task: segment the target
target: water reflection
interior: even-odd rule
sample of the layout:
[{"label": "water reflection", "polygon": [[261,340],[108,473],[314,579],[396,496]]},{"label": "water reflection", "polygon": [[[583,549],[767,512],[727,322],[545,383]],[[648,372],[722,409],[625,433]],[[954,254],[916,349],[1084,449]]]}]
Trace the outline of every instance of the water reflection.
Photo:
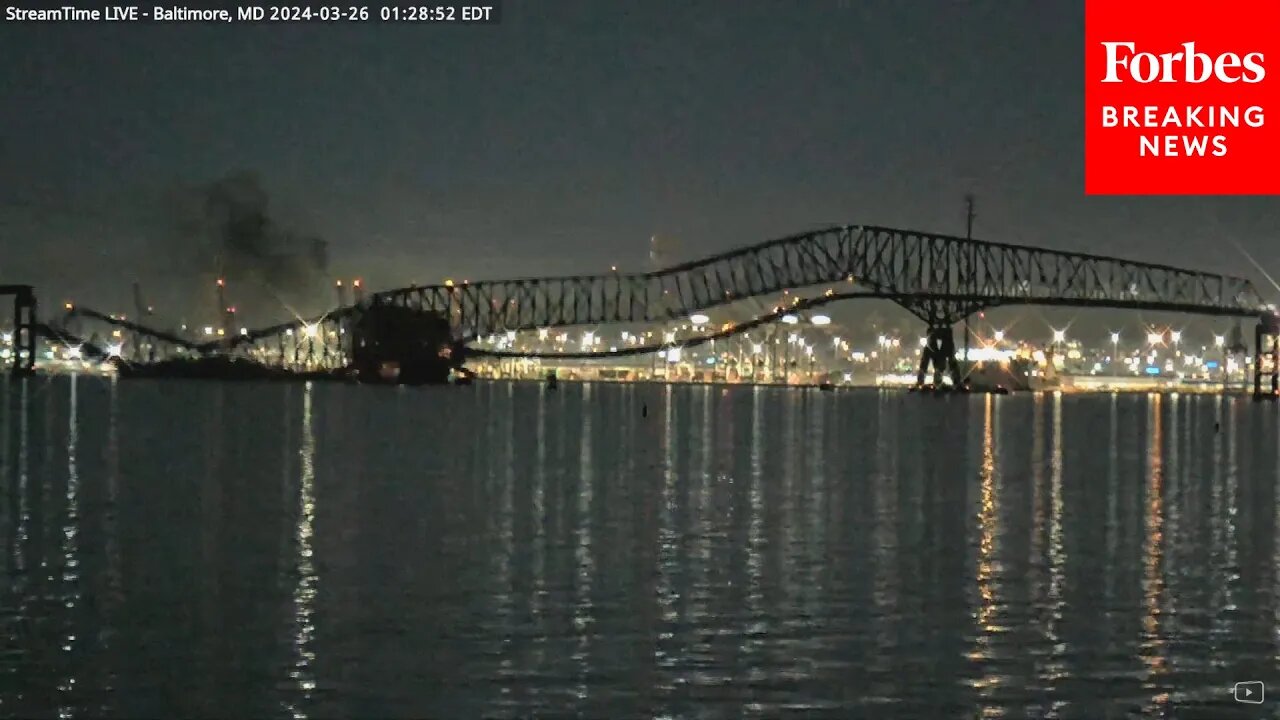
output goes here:
[{"label": "water reflection", "polygon": [[294,617],[293,666],[289,673],[296,686],[297,695],[286,702],[286,709],[293,718],[307,718],[306,708],[315,689],[315,680],[312,665],[316,659],[313,645],[315,630],[314,608],[318,579],[314,565],[312,540],[314,531],[315,511],[315,441],[312,415],[313,383],[306,383],[303,392],[301,443],[298,452],[300,464],[296,531],[294,535],[296,558],[293,571],[297,578],[293,593]]},{"label": "water reflection", "polygon": [[887,393],[824,393],[764,388],[480,384],[472,388],[407,390],[118,383],[83,378],[0,383],[0,514],[5,576],[0,599],[0,717],[517,717],[830,718],[1232,716],[1229,686],[1241,677],[1271,679],[1277,664],[1280,444],[1275,415],[1234,399],[1150,396],[925,398]]},{"label": "water reflection", "polygon": [[1151,395],[1148,413],[1149,438],[1147,443],[1146,476],[1146,538],[1143,551],[1143,586],[1144,606],[1142,646],[1142,656],[1145,667],[1144,688],[1152,693],[1148,712],[1162,709],[1169,701],[1164,678],[1168,671],[1165,643],[1163,635],[1161,601],[1164,589],[1162,566],[1164,555],[1164,483],[1163,454],[1165,449],[1163,434],[1162,395]]}]

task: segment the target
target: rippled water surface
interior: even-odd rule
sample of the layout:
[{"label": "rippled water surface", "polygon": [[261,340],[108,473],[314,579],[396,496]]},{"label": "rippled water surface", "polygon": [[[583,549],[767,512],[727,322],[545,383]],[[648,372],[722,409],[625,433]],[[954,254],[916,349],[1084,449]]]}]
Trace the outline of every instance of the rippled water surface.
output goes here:
[{"label": "rippled water surface", "polygon": [[1280,697],[1277,505],[1280,441],[1276,406],[1208,397],[1098,396],[922,397],[904,394],[703,387],[484,384],[466,388],[409,389],[123,382],[67,378],[0,385],[0,568],[0,717],[712,718],[1275,717],[1280,700],[1249,707],[1231,701],[1234,681],[1261,679]]}]

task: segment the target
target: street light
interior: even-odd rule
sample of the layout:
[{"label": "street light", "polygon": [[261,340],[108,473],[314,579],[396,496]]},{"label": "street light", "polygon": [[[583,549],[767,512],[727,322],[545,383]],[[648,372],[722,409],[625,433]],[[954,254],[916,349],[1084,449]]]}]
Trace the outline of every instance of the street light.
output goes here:
[{"label": "street light", "polygon": [[811,323],[817,326],[823,326],[831,324],[831,319],[825,315],[816,315],[811,318]]},{"label": "street light", "polygon": [[1221,348],[1225,346],[1225,337],[1221,335],[1215,335],[1214,341],[1216,347]]},{"label": "street light", "polygon": [[997,343],[1003,341],[1004,337],[1004,332],[1001,330],[996,330],[994,333],[994,338]]},{"label": "street light", "polygon": [[1054,329],[1053,331],[1054,343],[1061,343],[1065,341],[1065,331],[1063,330]]},{"label": "street light", "polygon": [[1150,345],[1155,345],[1163,343],[1163,334],[1158,332],[1152,331],[1148,333],[1147,340]]},{"label": "street light", "polygon": [[782,317],[782,323],[793,325],[799,323],[799,319],[796,315],[788,314]]}]

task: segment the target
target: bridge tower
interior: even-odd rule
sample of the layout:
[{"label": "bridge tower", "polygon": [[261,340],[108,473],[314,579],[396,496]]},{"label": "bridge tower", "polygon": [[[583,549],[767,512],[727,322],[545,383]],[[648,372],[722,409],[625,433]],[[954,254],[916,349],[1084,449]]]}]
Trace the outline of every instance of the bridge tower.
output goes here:
[{"label": "bridge tower", "polygon": [[[1280,315],[1270,314],[1261,317],[1255,329],[1254,386],[1253,394],[1255,399],[1275,399],[1280,393]],[[1268,342],[1271,347],[1267,349]]]},{"label": "bridge tower", "polygon": [[949,374],[955,388],[959,389],[962,384],[961,372],[956,356],[956,346],[952,324],[931,324],[921,354],[920,364],[917,376],[917,386],[922,386],[931,365],[933,369],[933,382],[935,387],[941,387],[944,374]]},{"label": "bridge tower", "polygon": [[934,387],[941,387],[944,375],[949,376],[955,389],[963,389],[966,383],[965,376],[957,357],[957,344],[953,329],[981,307],[980,303],[970,298],[955,299],[924,296],[900,301],[901,305],[913,314],[926,322],[928,330],[921,350],[920,363],[917,375],[917,387],[923,386],[927,375],[932,367]]}]

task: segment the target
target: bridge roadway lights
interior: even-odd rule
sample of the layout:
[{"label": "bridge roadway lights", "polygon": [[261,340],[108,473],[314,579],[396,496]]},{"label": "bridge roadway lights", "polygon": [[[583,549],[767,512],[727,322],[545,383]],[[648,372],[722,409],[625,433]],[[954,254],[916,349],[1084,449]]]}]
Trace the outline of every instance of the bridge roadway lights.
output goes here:
[{"label": "bridge roadway lights", "polygon": [[956,346],[952,327],[948,324],[929,328],[925,346],[921,349],[921,358],[917,378],[917,387],[922,386],[931,364],[933,369],[935,387],[941,387],[943,374],[948,371],[952,378],[954,389],[962,389],[961,373],[956,357]]},{"label": "bridge roadway lights", "polygon": [[[1253,396],[1255,400],[1262,399],[1275,400],[1280,394],[1280,316],[1271,315],[1263,317],[1255,328],[1254,387]],[[1264,392],[1264,381],[1269,377],[1269,392]],[[1270,370],[1264,370],[1264,361],[1270,359]],[[1265,349],[1269,340],[1270,350]]]}]

